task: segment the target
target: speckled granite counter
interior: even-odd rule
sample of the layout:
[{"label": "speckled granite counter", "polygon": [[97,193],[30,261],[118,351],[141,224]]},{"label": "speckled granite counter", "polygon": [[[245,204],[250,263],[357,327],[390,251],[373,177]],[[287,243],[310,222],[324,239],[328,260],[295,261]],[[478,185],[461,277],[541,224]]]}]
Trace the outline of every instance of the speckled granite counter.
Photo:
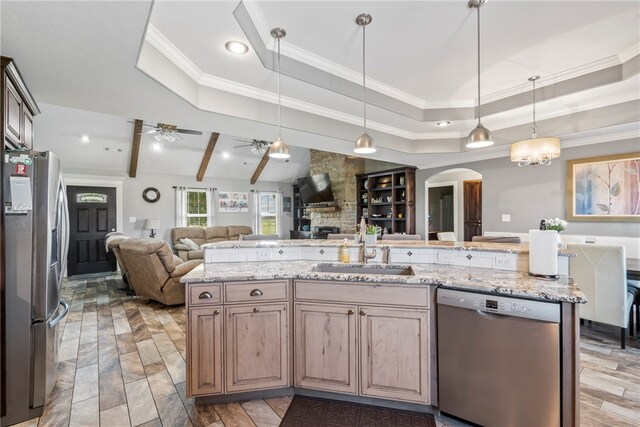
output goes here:
[{"label": "speckled granite counter", "polygon": [[[506,253],[525,254],[529,254],[529,247],[527,243],[517,244],[513,244],[482,242],[456,242],[434,241],[379,241],[374,245],[366,245],[371,248],[421,248],[444,249],[471,251],[496,252]],[[343,241],[339,240],[322,240],[306,239],[304,240],[251,241],[224,241],[215,243],[211,243],[202,245],[202,249],[227,249],[250,248],[307,247],[339,247],[343,246]],[[560,249],[558,254],[568,256],[575,256],[574,252],[564,249]],[[348,241],[349,247],[358,247],[362,244],[352,241]]]},{"label": "speckled granite counter", "polygon": [[[521,272],[431,264],[412,265],[415,275],[395,276],[371,274],[331,273],[314,271],[321,263],[310,261],[280,261],[278,262],[257,262],[202,264],[183,277],[181,281],[185,283],[202,282],[218,282],[283,279],[327,280],[375,284],[409,284],[442,286],[464,290],[486,292],[540,300],[577,303],[586,302],[586,297],[568,276],[555,280],[550,280],[535,278]],[[345,265],[360,266],[354,263]]]}]

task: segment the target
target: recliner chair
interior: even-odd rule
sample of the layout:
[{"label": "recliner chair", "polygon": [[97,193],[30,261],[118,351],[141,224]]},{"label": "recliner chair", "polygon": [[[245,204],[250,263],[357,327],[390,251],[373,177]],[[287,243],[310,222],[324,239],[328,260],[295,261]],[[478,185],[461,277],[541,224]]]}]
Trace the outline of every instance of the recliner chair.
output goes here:
[{"label": "recliner chair", "polygon": [[120,253],[128,270],[127,275],[130,285],[138,296],[144,296],[166,305],[172,305],[185,304],[185,285],[180,282],[180,278],[202,263],[202,260],[193,260],[184,262],[172,253],[168,244],[163,240],[147,238],[132,238],[122,241],[119,246]]}]

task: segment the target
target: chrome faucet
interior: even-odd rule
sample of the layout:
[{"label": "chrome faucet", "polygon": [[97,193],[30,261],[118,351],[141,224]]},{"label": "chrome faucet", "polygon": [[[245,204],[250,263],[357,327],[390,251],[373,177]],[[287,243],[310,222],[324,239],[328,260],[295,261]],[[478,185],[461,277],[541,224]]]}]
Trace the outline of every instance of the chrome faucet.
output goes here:
[{"label": "chrome faucet", "polygon": [[374,247],[372,252],[367,252],[366,241],[364,237],[363,235],[362,242],[362,263],[367,265],[367,261],[376,257],[377,255],[377,251]]}]

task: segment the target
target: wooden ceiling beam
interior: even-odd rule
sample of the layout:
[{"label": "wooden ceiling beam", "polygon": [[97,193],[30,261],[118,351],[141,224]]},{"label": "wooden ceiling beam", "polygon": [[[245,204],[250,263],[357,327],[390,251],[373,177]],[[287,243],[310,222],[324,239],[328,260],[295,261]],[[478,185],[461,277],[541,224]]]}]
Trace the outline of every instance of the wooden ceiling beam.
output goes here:
[{"label": "wooden ceiling beam", "polygon": [[141,142],[143,121],[136,118],[134,125],[130,162],[129,169],[129,177],[134,178],[136,177],[139,157],[140,147]]},{"label": "wooden ceiling beam", "polygon": [[214,150],[218,139],[220,134],[216,132],[212,133],[205,151],[196,177],[198,182],[202,181]]},{"label": "wooden ceiling beam", "polygon": [[258,180],[262,172],[266,166],[269,160],[269,149],[267,149],[263,157],[257,167],[250,181],[251,185],[254,185]]}]

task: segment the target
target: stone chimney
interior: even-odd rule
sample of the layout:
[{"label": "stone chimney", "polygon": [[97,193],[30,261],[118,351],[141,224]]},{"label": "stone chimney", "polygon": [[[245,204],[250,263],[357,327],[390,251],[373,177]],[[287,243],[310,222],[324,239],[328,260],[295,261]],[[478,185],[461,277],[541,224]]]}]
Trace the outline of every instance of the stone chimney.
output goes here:
[{"label": "stone chimney", "polygon": [[364,159],[347,157],[346,155],[310,149],[310,175],[329,173],[335,200],[338,206],[338,210],[334,212],[310,212],[312,230],[316,226],[327,226],[340,227],[341,233],[356,233],[357,194],[355,174],[364,173]]}]

